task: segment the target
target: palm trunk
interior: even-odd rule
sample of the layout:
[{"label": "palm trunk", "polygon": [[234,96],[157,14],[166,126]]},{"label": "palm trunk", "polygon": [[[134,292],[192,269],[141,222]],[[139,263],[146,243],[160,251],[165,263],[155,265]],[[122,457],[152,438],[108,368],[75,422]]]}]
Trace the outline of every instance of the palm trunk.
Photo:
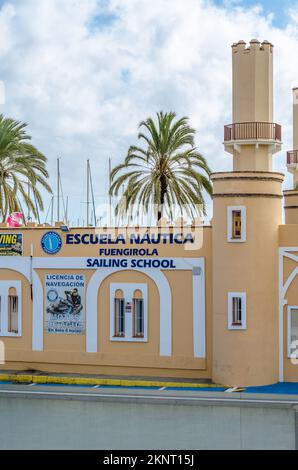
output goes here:
[{"label": "palm trunk", "polygon": [[165,199],[165,196],[167,192],[167,184],[166,177],[162,176],[161,179],[161,190],[160,201],[158,209],[158,216],[157,223],[160,221],[163,216],[163,211]]}]

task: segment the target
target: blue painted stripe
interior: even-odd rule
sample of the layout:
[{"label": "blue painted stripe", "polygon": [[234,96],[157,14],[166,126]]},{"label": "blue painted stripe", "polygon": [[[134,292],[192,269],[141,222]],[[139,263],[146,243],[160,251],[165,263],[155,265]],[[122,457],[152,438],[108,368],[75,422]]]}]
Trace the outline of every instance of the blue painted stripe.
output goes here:
[{"label": "blue painted stripe", "polygon": [[270,385],[264,386],[248,387],[245,389],[245,393],[276,394],[294,395],[298,395],[298,383],[294,382],[295,383],[289,382],[285,382],[281,383],[278,383]]}]

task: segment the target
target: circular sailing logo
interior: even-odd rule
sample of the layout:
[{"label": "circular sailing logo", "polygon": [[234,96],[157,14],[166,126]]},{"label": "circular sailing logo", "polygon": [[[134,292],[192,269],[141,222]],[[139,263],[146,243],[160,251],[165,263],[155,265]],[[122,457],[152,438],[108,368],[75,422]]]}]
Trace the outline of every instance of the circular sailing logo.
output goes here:
[{"label": "circular sailing logo", "polygon": [[57,290],[51,289],[47,294],[47,298],[49,302],[56,302],[59,296]]},{"label": "circular sailing logo", "polygon": [[41,244],[42,248],[45,253],[52,255],[57,253],[61,250],[62,244],[62,240],[59,234],[55,232],[48,232],[42,237]]}]

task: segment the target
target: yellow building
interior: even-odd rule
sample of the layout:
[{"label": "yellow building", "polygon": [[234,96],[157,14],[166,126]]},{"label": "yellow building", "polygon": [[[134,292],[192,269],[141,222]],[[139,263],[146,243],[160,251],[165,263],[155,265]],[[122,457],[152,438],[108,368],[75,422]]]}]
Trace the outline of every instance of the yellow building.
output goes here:
[{"label": "yellow building", "polygon": [[[112,228],[108,229],[68,228],[59,223],[54,227],[32,225],[13,230],[2,224],[0,232],[0,338],[5,347],[5,363],[0,368],[8,370],[34,369],[51,372],[58,372],[208,379],[228,385],[240,386],[270,384],[279,381],[298,381],[298,243],[298,188],[284,192],[286,224],[282,224],[282,186],[284,174],[272,172],[272,156],[281,149],[281,126],[273,122],[273,45],[266,41],[252,40],[248,46],[242,41],[232,45],[233,69],[233,124],[225,126],[224,147],[233,156],[233,171],[211,174],[214,188],[212,225],[145,228]],[[294,149],[287,154],[287,166],[294,176],[294,189],[298,182],[298,89],[294,89]]]}]

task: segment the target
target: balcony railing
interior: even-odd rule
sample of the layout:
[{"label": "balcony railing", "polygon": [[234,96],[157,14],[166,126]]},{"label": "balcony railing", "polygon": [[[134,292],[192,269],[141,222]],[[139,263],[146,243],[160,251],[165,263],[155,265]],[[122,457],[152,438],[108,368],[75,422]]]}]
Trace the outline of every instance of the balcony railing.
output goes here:
[{"label": "balcony railing", "polygon": [[298,150],[287,151],[287,163],[288,165],[293,164],[298,164]]},{"label": "balcony railing", "polygon": [[245,122],[241,123],[236,123],[224,126],[224,141],[227,142],[231,141],[256,140],[281,141],[281,125],[275,123],[261,122]]}]

